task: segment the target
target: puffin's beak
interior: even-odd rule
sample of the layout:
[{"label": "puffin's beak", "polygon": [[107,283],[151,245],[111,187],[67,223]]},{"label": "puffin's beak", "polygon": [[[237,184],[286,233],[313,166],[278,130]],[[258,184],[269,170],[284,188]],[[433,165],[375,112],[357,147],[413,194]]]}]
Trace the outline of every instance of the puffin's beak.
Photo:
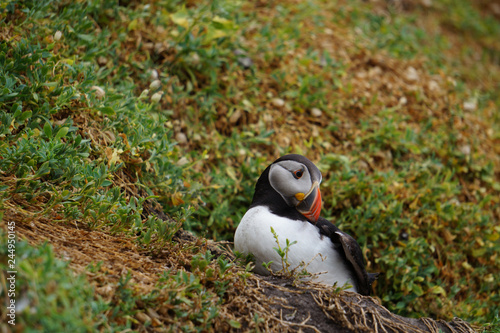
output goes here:
[{"label": "puffin's beak", "polygon": [[299,203],[296,207],[298,211],[312,222],[316,222],[319,218],[322,205],[321,194],[319,188],[319,183],[315,182],[307,194],[301,199]]}]

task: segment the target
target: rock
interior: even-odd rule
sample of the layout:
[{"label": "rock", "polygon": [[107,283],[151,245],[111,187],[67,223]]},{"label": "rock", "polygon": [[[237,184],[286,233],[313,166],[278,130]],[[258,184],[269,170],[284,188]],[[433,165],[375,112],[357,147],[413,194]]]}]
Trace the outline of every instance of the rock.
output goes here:
[{"label": "rock", "polygon": [[250,68],[253,64],[253,60],[249,57],[248,58],[247,52],[241,49],[237,49],[233,51],[233,53],[236,57],[237,55],[237,61],[242,67],[246,69]]},{"label": "rock", "polygon": [[244,68],[247,69],[253,66],[253,60],[249,57],[241,57],[237,58],[238,63]]},{"label": "rock", "polygon": [[265,115],[262,115],[261,119],[266,123],[272,123],[273,119],[272,115],[268,114],[263,114]]},{"label": "rock", "polygon": [[490,7],[492,11],[495,15],[500,15],[500,4],[496,3],[492,3],[491,5],[490,3]]},{"label": "rock", "polygon": [[421,4],[426,7],[428,8],[432,7],[432,0],[421,0]]},{"label": "rock", "polygon": [[185,157],[183,157],[177,161],[176,165],[181,166],[183,166],[189,163],[189,160]]},{"label": "rock", "polygon": [[186,144],[188,142],[187,137],[183,132],[178,132],[175,137],[176,141],[180,144]]},{"label": "rock", "polygon": [[97,63],[101,66],[103,66],[107,64],[108,60],[107,58],[103,56],[99,56],[97,59]]},{"label": "rock", "polygon": [[359,71],[361,72],[358,72],[355,74],[358,79],[365,79],[367,76],[367,72],[363,71]]},{"label": "rock", "polygon": [[461,152],[465,155],[470,155],[471,151],[471,146],[469,145],[464,145],[460,147],[459,148],[460,152]]},{"label": "rock", "polygon": [[410,66],[411,67],[408,67],[404,74],[404,76],[407,81],[414,82],[419,80],[419,75],[416,69],[415,68]]},{"label": "rock", "polygon": [[471,99],[471,100],[466,101],[463,103],[463,107],[464,111],[472,111],[476,110],[477,106],[477,102],[475,100]]},{"label": "rock", "polygon": [[382,75],[383,72],[381,67],[377,66],[376,66],[369,69],[368,74],[370,78],[378,77],[378,76]]},{"label": "rock", "polygon": [[429,90],[431,91],[438,92],[440,91],[440,87],[438,83],[436,81],[432,80],[430,80],[427,85]]},{"label": "rock", "polygon": [[321,117],[323,113],[319,108],[312,108],[310,111],[311,115],[315,117]]}]

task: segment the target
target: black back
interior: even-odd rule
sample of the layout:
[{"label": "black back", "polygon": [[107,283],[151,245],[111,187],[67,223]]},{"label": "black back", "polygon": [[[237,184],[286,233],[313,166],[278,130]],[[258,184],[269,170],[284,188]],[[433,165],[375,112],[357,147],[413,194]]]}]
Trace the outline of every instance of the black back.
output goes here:
[{"label": "black back", "polygon": [[369,296],[372,290],[371,285],[378,277],[379,273],[368,273],[365,268],[362,251],[359,245],[353,237],[343,232],[337,227],[329,221],[321,217],[317,221],[316,225],[319,229],[320,234],[329,237],[335,250],[342,256],[352,272],[352,276],[355,280],[356,288],[359,294]]}]

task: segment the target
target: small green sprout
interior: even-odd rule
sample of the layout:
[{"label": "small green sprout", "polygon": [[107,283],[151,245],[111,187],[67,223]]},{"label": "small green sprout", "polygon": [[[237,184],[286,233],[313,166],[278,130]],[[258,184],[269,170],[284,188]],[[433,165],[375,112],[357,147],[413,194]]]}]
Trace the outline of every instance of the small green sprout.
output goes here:
[{"label": "small green sprout", "polygon": [[[288,260],[288,256],[290,249],[291,246],[297,243],[297,241],[294,241],[290,242],[289,239],[286,239],[286,245],[283,249],[279,242],[278,236],[273,227],[271,227],[271,231],[274,237],[277,244],[277,247],[273,247],[274,250],[278,253],[281,258],[282,270],[279,272],[281,272],[286,276],[292,276],[292,274],[289,269],[290,265],[289,261]],[[269,265],[271,263],[268,263],[268,267]]]}]

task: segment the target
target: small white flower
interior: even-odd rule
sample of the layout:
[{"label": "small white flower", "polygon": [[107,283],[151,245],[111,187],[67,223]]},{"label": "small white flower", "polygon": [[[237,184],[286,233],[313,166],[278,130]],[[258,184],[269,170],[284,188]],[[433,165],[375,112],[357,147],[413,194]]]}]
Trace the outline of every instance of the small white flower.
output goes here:
[{"label": "small white flower", "polygon": [[154,80],[150,85],[150,87],[149,85],[150,90],[156,90],[160,88],[161,86],[161,81],[159,80]]},{"label": "small white flower", "polygon": [[151,100],[153,103],[157,103],[161,100],[163,93],[164,92],[158,92],[154,94],[153,94],[151,98]]},{"label": "small white flower", "polygon": [[475,99],[471,99],[467,101],[466,100],[463,104],[463,107],[464,111],[475,111],[477,108],[477,101]]},{"label": "small white flower", "polygon": [[60,40],[62,36],[62,32],[58,30],[59,31],[56,31],[53,37],[54,41],[58,41]]},{"label": "small white flower", "polygon": [[158,71],[154,69],[150,70],[150,77],[151,81],[157,80],[159,76]]}]

